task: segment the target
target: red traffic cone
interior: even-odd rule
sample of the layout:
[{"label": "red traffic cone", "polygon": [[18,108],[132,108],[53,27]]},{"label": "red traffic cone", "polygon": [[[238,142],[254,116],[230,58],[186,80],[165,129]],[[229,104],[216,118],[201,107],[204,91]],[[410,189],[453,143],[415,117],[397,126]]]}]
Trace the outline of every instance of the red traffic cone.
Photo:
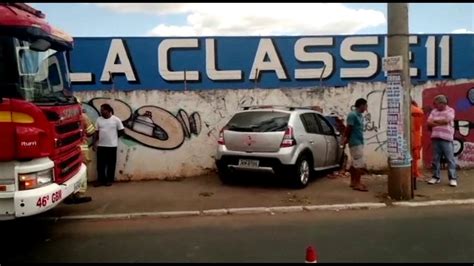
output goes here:
[{"label": "red traffic cone", "polygon": [[305,263],[317,263],[317,254],[315,250],[312,246],[309,246],[306,250],[306,259]]}]

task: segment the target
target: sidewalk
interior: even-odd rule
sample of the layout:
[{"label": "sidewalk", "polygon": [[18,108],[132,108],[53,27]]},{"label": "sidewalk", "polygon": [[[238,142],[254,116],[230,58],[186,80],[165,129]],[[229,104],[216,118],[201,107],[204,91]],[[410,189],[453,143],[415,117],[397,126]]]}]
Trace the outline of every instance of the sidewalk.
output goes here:
[{"label": "sidewalk", "polygon": [[[360,192],[349,189],[349,176],[338,176],[333,180],[326,176],[316,178],[305,189],[297,190],[287,188],[283,182],[267,177],[263,177],[259,180],[251,180],[247,178],[232,186],[222,185],[216,174],[211,175],[194,177],[178,181],[117,182],[111,187],[96,187],[89,186],[87,194],[93,198],[92,202],[74,205],[68,205],[62,204],[41,216],[56,217],[90,215],[99,215],[150,212],[185,211],[199,211],[212,209],[309,205],[344,204],[368,202],[377,203],[383,203],[391,201],[387,196],[387,175],[365,175],[362,180],[368,185],[369,192]],[[474,170],[459,171],[458,188],[449,187],[445,172],[443,172],[443,179],[441,184],[429,185],[424,182],[418,181],[414,201],[423,201],[457,199],[474,199]]]}]

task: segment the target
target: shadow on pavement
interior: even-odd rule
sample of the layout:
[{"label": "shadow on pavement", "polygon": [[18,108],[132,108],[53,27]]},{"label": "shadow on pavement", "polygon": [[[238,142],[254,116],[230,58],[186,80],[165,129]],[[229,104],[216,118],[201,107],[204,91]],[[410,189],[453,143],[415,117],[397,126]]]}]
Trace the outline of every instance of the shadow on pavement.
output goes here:
[{"label": "shadow on pavement", "polygon": [[0,261],[5,262],[20,261],[29,261],[29,256],[35,247],[49,241],[56,222],[52,220],[39,220],[37,216],[20,218],[14,220],[0,221],[2,235],[0,243],[1,249],[1,253]]}]

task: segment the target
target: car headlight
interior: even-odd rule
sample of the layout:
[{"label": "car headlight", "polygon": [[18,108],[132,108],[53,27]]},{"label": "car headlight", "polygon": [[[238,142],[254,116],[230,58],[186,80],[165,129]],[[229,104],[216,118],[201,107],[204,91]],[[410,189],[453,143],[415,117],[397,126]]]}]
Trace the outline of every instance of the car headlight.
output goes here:
[{"label": "car headlight", "polygon": [[51,183],[53,179],[52,170],[53,169],[48,169],[48,170],[32,173],[20,174],[18,175],[19,183],[19,189],[21,190],[25,190],[37,188],[45,185]]},{"label": "car headlight", "polygon": [[15,180],[13,179],[0,179],[0,192],[11,192],[15,191]]}]

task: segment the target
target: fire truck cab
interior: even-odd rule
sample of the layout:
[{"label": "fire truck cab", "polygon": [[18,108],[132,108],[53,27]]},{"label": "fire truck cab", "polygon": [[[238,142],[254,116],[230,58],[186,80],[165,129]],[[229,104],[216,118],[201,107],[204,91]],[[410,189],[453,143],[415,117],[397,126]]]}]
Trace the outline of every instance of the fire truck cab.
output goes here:
[{"label": "fire truck cab", "polygon": [[80,147],[83,137],[81,121],[82,110],[80,105],[71,93],[68,60],[68,52],[73,46],[73,38],[48,24],[42,12],[22,3],[0,3],[0,220],[34,215],[50,210],[71,194],[79,190],[81,182],[86,176],[86,167],[83,163]]}]

